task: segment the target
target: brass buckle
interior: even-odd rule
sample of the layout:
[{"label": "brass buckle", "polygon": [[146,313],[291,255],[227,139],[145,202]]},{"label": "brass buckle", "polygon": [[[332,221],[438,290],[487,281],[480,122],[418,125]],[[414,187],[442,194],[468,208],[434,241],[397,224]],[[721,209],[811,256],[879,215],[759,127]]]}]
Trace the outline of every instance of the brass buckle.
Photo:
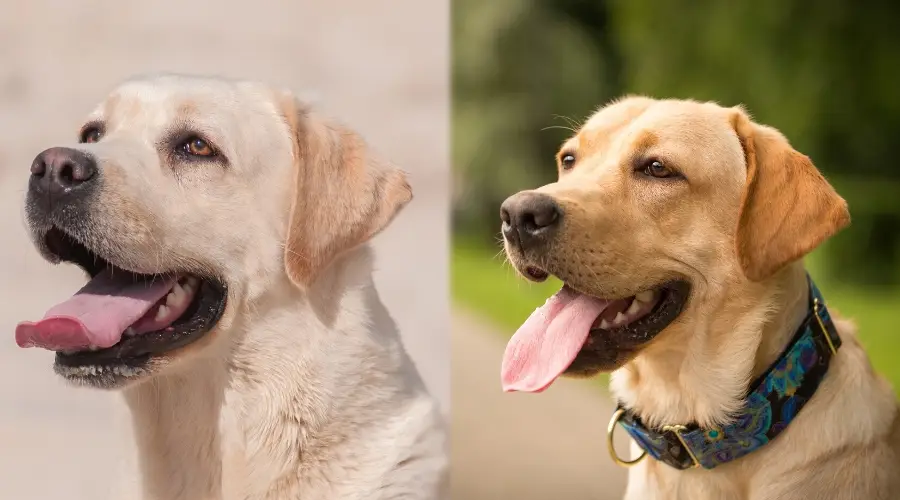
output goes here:
[{"label": "brass buckle", "polygon": [[813,312],[816,319],[828,344],[831,351],[834,356],[838,353],[834,345],[829,332],[819,314],[819,309],[821,304],[817,296],[814,299],[814,305]]},{"label": "brass buckle", "polygon": [[642,461],[647,455],[647,451],[643,450],[642,454],[638,457],[630,461],[620,458],[615,450],[613,437],[616,426],[625,413],[624,408],[619,408],[614,413],[609,421],[607,433],[607,441],[609,453],[613,461],[618,465],[624,467],[630,467],[635,465]]},{"label": "brass buckle", "polygon": [[701,465],[699,461],[692,451],[690,447],[684,439],[681,433],[686,430],[686,427],[682,425],[666,425],[661,429],[665,432],[669,431],[673,432],[692,460],[693,464],[690,468],[696,468]]}]

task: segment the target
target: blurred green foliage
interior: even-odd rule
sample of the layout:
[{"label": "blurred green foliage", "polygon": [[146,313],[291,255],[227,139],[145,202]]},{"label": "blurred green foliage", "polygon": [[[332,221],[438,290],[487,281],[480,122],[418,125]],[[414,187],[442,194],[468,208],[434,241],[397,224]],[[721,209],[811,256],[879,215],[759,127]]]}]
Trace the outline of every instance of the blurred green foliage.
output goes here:
[{"label": "blurred green foliage", "polygon": [[604,103],[624,93],[713,100],[725,105],[744,104],[758,121],[777,127],[824,172],[850,204],[854,224],[825,247],[822,272],[843,283],[871,286],[900,284],[900,170],[895,166],[893,144],[900,135],[900,33],[893,25],[900,16],[899,2],[823,0],[815,3],[795,0],[757,0],[752,2],[629,0],[455,0],[453,10],[453,148],[455,171],[454,232],[489,243],[498,234],[498,206],[509,194],[554,180],[553,153],[576,125]]}]

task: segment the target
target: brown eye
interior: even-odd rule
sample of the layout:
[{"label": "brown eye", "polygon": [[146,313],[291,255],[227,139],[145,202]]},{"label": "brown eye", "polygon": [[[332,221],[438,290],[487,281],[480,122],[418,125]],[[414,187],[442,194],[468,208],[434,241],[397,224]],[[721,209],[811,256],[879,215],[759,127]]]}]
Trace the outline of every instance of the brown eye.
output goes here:
[{"label": "brown eye", "polygon": [[668,178],[675,177],[677,174],[659,161],[655,160],[646,163],[641,173],[649,177],[660,178]]},{"label": "brown eye", "polygon": [[194,137],[184,142],[181,148],[184,152],[192,156],[207,157],[215,156],[216,152],[206,141],[198,137]]},{"label": "brown eye", "polygon": [[93,126],[84,129],[81,133],[80,138],[80,143],[95,143],[99,141],[102,136],[102,131],[99,127]]},{"label": "brown eye", "polygon": [[576,162],[576,158],[572,153],[568,153],[561,155],[560,160],[561,165],[564,170],[568,170],[572,168]]}]

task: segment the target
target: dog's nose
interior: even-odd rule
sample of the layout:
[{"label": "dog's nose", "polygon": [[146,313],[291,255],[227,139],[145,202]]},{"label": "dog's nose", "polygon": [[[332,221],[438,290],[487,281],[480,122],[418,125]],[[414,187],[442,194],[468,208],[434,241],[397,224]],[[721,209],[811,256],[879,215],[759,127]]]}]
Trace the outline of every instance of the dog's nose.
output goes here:
[{"label": "dog's nose", "polygon": [[520,192],[506,199],[501,207],[502,232],[507,241],[512,245],[526,249],[545,242],[555,233],[559,225],[562,214],[562,210],[556,201],[548,195],[534,192]]},{"label": "dog's nose", "polygon": [[31,166],[31,178],[29,184],[29,190],[35,194],[44,195],[55,204],[66,204],[83,193],[96,177],[97,167],[95,159],[89,154],[70,148],[57,147],[45,150],[36,157]]}]

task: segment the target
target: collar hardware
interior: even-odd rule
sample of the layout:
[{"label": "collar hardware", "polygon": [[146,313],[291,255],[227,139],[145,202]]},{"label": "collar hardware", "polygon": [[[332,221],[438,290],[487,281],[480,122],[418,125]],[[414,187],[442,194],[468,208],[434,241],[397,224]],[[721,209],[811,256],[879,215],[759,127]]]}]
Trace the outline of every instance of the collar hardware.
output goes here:
[{"label": "collar hardware", "polygon": [[[837,353],[837,348],[826,325],[823,320],[820,312],[820,308],[824,309],[824,303],[821,302],[818,296],[815,296],[813,300],[813,305],[812,312],[814,315],[822,332],[825,332],[824,338],[825,338],[832,354],[833,355]],[[835,331],[835,338],[837,335]]]},{"label": "collar hardware", "polygon": [[622,459],[615,450],[614,441],[614,433],[617,424],[621,418],[625,413],[625,409],[618,408],[614,413],[609,422],[607,432],[607,440],[608,450],[611,457],[616,464],[623,467],[631,467],[641,462],[647,455],[645,448],[637,458],[630,460]]},{"label": "collar hardware", "polygon": [[[831,361],[842,343],[820,292],[811,279],[807,276],[809,292],[808,314],[780,357],[765,372],[750,385],[743,409],[733,416],[730,423],[719,428],[709,429],[700,428],[696,423],[685,425],[666,425],[659,429],[653,429],[645,425],[636,414],[620,405],[609,422],[607,437],[609,451],[615,463],[622,466],[633,466],[648,456],[680,470],[684,470],[701,467],[707,469],[735,460],[758,449],[777,437],[789,424],[813,395],[827,373]],[[621,425],[645,453],[630,462],[620,458],[613,447],[613,433],[617,424]]]},{"label": "collar hardware", "polygon": [[686,452],[692,460],[692,464],[689,468],[698,468],[701,464],[691,449],[690,445],[685,440],[682,433],[689,429],[683,425],[667,425],[662,428],[663,432],[672,432],[684,448]]}]

